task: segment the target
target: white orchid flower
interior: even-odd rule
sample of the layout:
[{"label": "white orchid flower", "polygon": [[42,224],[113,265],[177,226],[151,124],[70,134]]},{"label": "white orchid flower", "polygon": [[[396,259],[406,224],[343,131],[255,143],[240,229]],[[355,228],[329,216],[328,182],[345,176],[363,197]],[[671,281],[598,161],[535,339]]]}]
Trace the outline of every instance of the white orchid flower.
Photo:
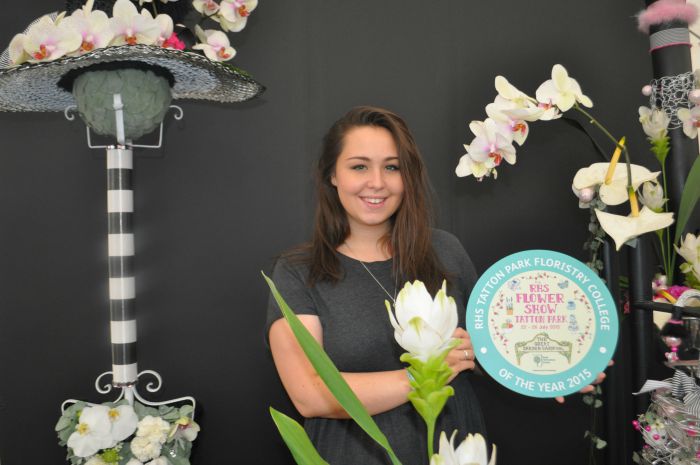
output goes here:
[{"label": "white orchid flower", "polygon": [[655,212],[661,212],[665,203],[668,199],[664,198],[664,192],[662,187],[660,184],[653,182],[643,182],[641,193],[639,196],[641,202]]},{"label": "white orchid flower", "polygon": [[[586,168],[581,168],[576,174],[573,181],[573,189],[576,191],[581,191],[587,188],[594,188],[599,185],[599,198],[607,205],[618,205],[624,203],[629,197],[627,186],[627,167],[625,163],[620,163],[616,164],[610,180],[606,183],[606,175],[608,174],[610,163],[595,163]],[[655,180],[661,172],[651,172],[646,168],[632,163],[630,166],[632,178],[632,186],[635,191],[642,183]]]},{"label": "white orchid flower", "polygon": [[231,59],[236,55],[236,50],[231,46],[227,35],[221,31],[213,30],[203,30],[198,26],[196,26],[196,32],[199,39],[202,43],[195,44],[192,48],[196,50],[202,50],[207,57],[213,61],[226,61]]},{"label": "white orchid flower", "polygon": [[224,31],[239,32],[246,26],[248,16],[257,6],[259,0],[222,0],[220,4],[219,9],[216,16],[211,18],[219,22]]},{"label": "white orchid flower", "polygon": [[174,422],[168,436],[168,440],[183,438],[192,443],[196,438],[201,427],[189,417],[185,416]]},{"label": "white orchid flower", "polygon": [[680,266],[682,273],[692,273],[696,279],[700,280],[700,236],[696,236],[692,234],[688,233],[682,241],[680,247],[674,245],[675,248],[678,254],[687,261]]},{"label": "white orchid flower", "polygon": [[469,126],[471,130],[476,137],[468,147],[467,152],[474,161],[485,163],[487,167],[492,168],[498,167],[504,159],[510,164],[514,164],[516,160],[516,151],[512,144],[509,131],[500,126],[493,120],[489,118],[484,121],[472,121]]},{"label": "white orchid flower", "polygon": [[456,431],[455,431],[448,442],[445,432],[441,432],[439,444],[439,454],[434,454],[429,465],[495,465],[496,461],[496,448],[494,444],[491,459],[487,464],[487,448],[485,440],[478,432],[476,435],[468,434],[462,443],[455,449],[454,442]]},{"label": "white orchid flower", "polygon": [[113,10],[113,15],[110,21],[111,26],[114,36],[111,45],[122,45],[127,44],[131,45],[140,44],[151,45],[155,44],[160,35],[161,29],[159,25],[150,14],[146,15],[140,14],[135,5],[128,0],[117,0],[114,5]]},{"label": "white orchid flower", "polygon": [[627,242],[645,233],[663,229],[669,226],[674,222],[673,213],[656,213],[646,206],[641,209],[638,216],[627,216],[617,215],[597,210],[595,212],[599,222],[604,231],[613,239],[616,245],[616,250],[619,250]]},{"label": "white orchid flower", "polygon": [[683,124],[683,131],[686,136],[690,138],[696,138],[698,133],[698,127],[700,127],[700,106],[695,106],[691,109],[684,108],[678,109],[677,114],[678,118]]},{"label": "white orchid flower", "polygon": [[[518,108],[515,103],[498,95],[494,102],[486,106],[486,112],[489,118],[503,126],[501,134],[509,134],[512,140],[521,145],[524,143],[529,133],[529,127],[525,119],[530,114],[528,108]],[[538,108],[534,110],[541,114]]]},{"label": "white orchid flower", "polygon": [[138,421],[138,417],[131,405],[121,405],[117,407],[109,409],[108,415],[112,424],[111,433],[113,439],[116,443],[122,441],[133,434],[137,427]]},{"label": "white orchid flower", "polygon": [[431,357],[441,354],[451,343],[453,334],[457,326],[458,320],[456,304],[453,298],[448,296],[446,292],[446,285],[445,281],[433,300],[422,281],[416,281],[412,283],[407,282],[396,298],[394,315],[388,302],[386,304],[391,323],[394,328],[394,336],[399,345],[412,355],[425,362]]},{"label": "white orchid flower", "polygon": [[79,48],[73,53],[77,55],[83,54],[98,48],[108,47],[114,36],[109,19],[106,13],[100,10],[92,10],[93,1],[91,0],[84,5],[82,9],[75,10],[71,16],[63,20],[62,24],[79,33],[82,39]]},{"label": "white orchid flower", "polygon": [[[152,3],[153,0],[139,0],[139,5],[141,6],[145,3]],[[159,0],[163,3],[174,2],[179,0]]]},{"label": "white orchid flower", "polygon": [[111,423],[108,415],[109,411],[108,407],[100,405],[86,407],[81,411],[78,424],[75,430],[68,439],[67,446],[72,449],[74,456],[85,458],[93,455],[102,449],[112,447],[116,444],[111,435]]},{"label": "white orchid flower", "polygon": [[28,53],[24,50],[24,41],[27,35],[23,34],[16,34],[11,41],[8,48],[9,55],[9,59],[12,66],[17,66],[28,61],[30,57]]},{"label": "white orchid flower", "polygon": [[32,62],[42,62],[55,60],[75,51],[80,47],[82,40],[80,34],[61,22],[62,17],[57,18],[55,22],[48,16],[44,16],[28,30],[25,36],[21,39],[24,50],[28,57],[27,61]]},{"label": "white orchid flower", "polygon": [[[492,174],[496,175],[496,170],[492,168],[487,167],[485,163],[474,161],[468,153],[461,157],[457,166],[455,172],[458,177],[464,177],[472,175],[479,181],[486,177],[490,176]],[[464,146],[467,151],[469,146],[465,144]]]},{"label": "white orchid flower", "polygon": [[159,28],[159,34],[155,42],[155,46],[156,45],[162,46],[172,35],[174,31],[174,24],[171,17],[166,14],[159,14],[154,19],[148,10],[144,9],[141,11],[141,15],[145,17],[149,20],[154,20]]},{"label": "white orchid flower", "polygon": [[219,5],[217,1],[211,0],[194,0],[192,3],[195,10],[201,14],[207,16],[213,15],[219,11]]},{"label": "white orchid flower", "polygon": [[544,82],[536,91],[536,98],[540,103],[555,105],[559,110],[563,112],[567,111],[577,102],[586,107],[593,107],[592,101],[582,93],[581,87],[575,79],[569,77],[568,73],[562,65],[557,64],[553,66],[551,74],[552,79]]},{"label": "white orchid flower", "polygon": [[662,110],[657,108],[651,109],[645,106],[640,106],[638,110],[640,122],[646,135],[653,141],[663,139],[667,134],[667,130],[670,120],[667,114]]}]

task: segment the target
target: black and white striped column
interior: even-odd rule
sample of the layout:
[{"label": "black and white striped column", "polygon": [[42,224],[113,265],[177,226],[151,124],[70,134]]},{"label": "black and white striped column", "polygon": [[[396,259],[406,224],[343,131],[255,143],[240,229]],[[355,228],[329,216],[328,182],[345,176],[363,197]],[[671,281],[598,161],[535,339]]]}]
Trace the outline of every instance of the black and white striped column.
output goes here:
[{"label": "black and white striped column", "polygon": [[109,266],[109,284],[113,386],[128,386],[136,383],[138,374],[136,346],[137,338],[136,328],[134,270],[133,199],[132,181],[133,153],[131,149],[120,146],[107,149],[108,244]]}]

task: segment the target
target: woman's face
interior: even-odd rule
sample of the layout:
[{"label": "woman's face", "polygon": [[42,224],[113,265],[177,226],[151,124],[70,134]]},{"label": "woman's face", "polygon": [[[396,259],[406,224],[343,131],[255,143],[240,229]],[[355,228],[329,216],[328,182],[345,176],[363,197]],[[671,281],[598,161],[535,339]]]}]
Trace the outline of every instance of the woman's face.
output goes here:
[{"label": "woman's face", "polygon": [[343,148],[336,162],[335,172],[331,177],[331,183],[336,187],[340,201],[346,212],[351,230],[357,231],[357,228],[376,227],[388,230],[390,217],[398,210],[402,200],[404,189],[400,171],[397,147],[390,132],[384,128],[375,126],[361,126],[352,129],[346,133],[343,142]]}]

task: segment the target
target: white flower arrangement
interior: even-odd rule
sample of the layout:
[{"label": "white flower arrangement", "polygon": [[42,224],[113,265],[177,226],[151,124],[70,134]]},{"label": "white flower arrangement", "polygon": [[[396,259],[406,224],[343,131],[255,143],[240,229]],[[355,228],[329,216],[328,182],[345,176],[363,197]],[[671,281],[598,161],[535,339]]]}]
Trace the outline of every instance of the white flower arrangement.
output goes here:
[{"label": "white flower arrangement", "polygon": [[[34,63],[49,62],[67,56],[79,56],[97,49],[113,46],[142,44],[152,46],[184,50],[186,45],[175,31],[176,26],[186,27],[180,24],[176,25],[168,14],[158,14],[156,4],[149,0],[140,0],[138,4],[151,3],[153,14],[146,8],[140,10],[129,0],[117,0],[114,4],[111,18],[102,10],[93,10],[94,0],[87,0],[83,7],[74,11],[69,17],[63,12],[54,19],[48,15],[41,18],[24,33],[15,35],[9,46],[9,57],[11,65],[18,66],[24,63]],[[191,6],[203,16],[195,27],[197,31],[196,36],[201,42],[193,45],[190,50],[202,50],[210,60],[220,62],[231,60],[237,52],[231,46],[227,34],[211,29],[203,30],[200,24],[209,19],[226,32],[238,32],[244,28],[251,13],[257,6],[257,0],[234,0],[208,1],[194,0]],[[161,0],[164,4],[169,0]]]},{"label": "white flower arrangement", "polygon": [[135,402],[133,407],[123,400],[116,403],[108,403],[101,405],[90,405],[83,402],[77,402],[65,410],[55,427],[59,440],[59,445],[67,447],[67,459],[74,465],[188,465],[192,444],[200,430],[199,425],[192,420],[193,409],[191,405],[186,405],[179,408],[171,406],[161,406],[157,409]]}]

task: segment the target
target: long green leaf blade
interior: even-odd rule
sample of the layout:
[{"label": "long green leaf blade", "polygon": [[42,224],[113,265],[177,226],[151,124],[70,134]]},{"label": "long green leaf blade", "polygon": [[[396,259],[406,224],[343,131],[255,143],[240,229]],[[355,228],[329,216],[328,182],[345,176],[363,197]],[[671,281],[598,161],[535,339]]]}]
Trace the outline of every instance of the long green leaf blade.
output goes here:
[{"label": "long green leaf blade", "polygon": [[686,180],[684,190],[682,195],[677,218],[674,244],[677,244],[694,209],[700,197],[700,157],[697,157],[690,170]]},{"label": "long green leaf blade", "polygon": [[287,304],[279,293],[272,280],[262,273],[267,282],[276,301],[299,343],[311,363],[325,384],[340,404],[360,427],[383,448],[387,451],[394,465],[400,465],[400,462],[391,448],[387,439],[351,389],[345,381],[333,363],[314,338],[308,331]]},{"label": "long green leaf blade", "polygon": [[284,441],[288,447],[298,465],[329,465],[318,453],[312,443],[302,426],[293,419],[270,407],[271,415]]}]

